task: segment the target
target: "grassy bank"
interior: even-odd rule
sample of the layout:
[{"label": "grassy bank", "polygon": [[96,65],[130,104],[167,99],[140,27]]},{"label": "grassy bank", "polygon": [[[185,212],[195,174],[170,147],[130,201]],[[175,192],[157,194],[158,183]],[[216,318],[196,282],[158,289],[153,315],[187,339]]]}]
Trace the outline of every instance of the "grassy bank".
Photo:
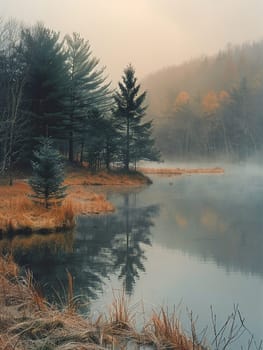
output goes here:
[{"label": "grassy bank", "polygon": [[18,267],[10,257],[6,258],[0,257],[0,349],[9,350],[13,349],[20,350],[54,350],[109,349],[117,346],[121,349],[126,349],[127,341],[137,344],[146,344],[158,349],[178,349],[183,350],[194,349],[198,350],[204,347],[183,333],[174,313],[170,316],[163,309],[159,312],[154,312],[141,331],[138,331],[135,322],[135,311],[129,307],[126,298],[121,294],[115,297],[107,313],[99,315],[96,320],[84,318],[77,313],[73,296],[73,278],[69,273],[68,304],[61,308],[49,304],[34,285],[32,277],[29,271],[24,278],[20,276]]},{"label": "grassy bank", "polygon": [[[24,276],[20,275],[19,268],[12,258],[0,256],[0,350],[66,350],[135,349],[139,349],[141,345],[147,345],[148,349],[167,350],[228,350],[233,349],[233,345],[245,334],[250,338],[246,339],[240,349],[247,350],[262,350],[263,342],[257,343],[251,332],[246,328],[245,321],[236,305],[230,315],[220,324],[212,310],[210,326],[212,332],[209,344],[206,339],[208,326],[201,332],[196,331],[196,320],[190,311],[189,316],[189,332],[183,331],[174,309],[171,313],[166,309],[153,310],[149,318],[143,313],[143,323],[139,320],[141,325],[139,330],[137,325],[139,306],[130,307],[127,299],[121,291],[113,296],[113,302],[104,313],[99,314],[96,318],[90,316],[85,317],[77,313],[77,302],[73,294],[73,277],[68,273],[67,303],[59,307],[48,303],[34,283],[32,275],[29,271]],[[235,344],[234,349],[239,348]],[[133,346],[128,348],[128,344]]]},{"label": "grassy bank", "polygon": [[224,173],[224,169],[220,167],[214,167],[212,168],[139,168],[139,170],[143,172],[145,174],[151,174],[170,175],[181,175],[202,174],[222,174]]},{"label": "grassy bank", "polygon": [[129,174],[112,172],[113,173],[101,172],[93,174],[85,169],[70,169],[65,180],[67,186],[67,196],[61,206],[54,206],[48,210],[32,201],[29,197],[32,192],[28,184],[26,179],[20,179],[14,182],[14,186],[9,186],[2,183],[0,187],[1,202],[0,203],[0,234],[5,235],[10,235],[16,233],[46,232],[59,231],[72,228],[75,223],[75,217],[79,215],[104,213],[114,211],[114,207],[106,198],[104,194],[95,192],[93,186],[136,186],[148,183],[148,179],[140,173],[133,173]]}]

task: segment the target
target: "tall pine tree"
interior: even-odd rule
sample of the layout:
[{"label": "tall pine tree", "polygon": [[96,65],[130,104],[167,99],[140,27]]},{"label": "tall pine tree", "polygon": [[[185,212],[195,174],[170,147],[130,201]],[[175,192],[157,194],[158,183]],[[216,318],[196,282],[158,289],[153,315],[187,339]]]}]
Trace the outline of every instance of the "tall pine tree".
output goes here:
[{"label": "tall pine tree", "polygon": [[66,38],[67,62],[69,73],[70,82],[68,91],[69,91],[67,102],[67,119],[66,126],[68,134],[69,150],[69,160],[73,161],[75,152],[74,147],[75,143],[80,144],[83,150],[86,134],[89,127],[89,113],[95,109],[101,112],[109,108],[112,102],[111,93],[109,89],[110,83],[106,83],[106,78],[104,75],[105,68],[98,68],[99,64],[99,60],[92,56],[92,52],[90,48],[89,42],[80,37],[78,33],[73,33],[72,36],[67,35]]},{"label": "tall pine tree", "polygon": [[28,108],[31,114],[31,133],[34,138],[47,136],[58,137],[64,136],[62,134],[64,121],[64,109],[66,92],[68,89],[68,69],[66,63],[66,55],[63,49],[63,45],[59,40],[59,33],[53,31],[47,28],[42,24],[38,24],[31,28],[27,28],[22,31],[21,45],[23,53],[23,57],[26,65],[28,74],[27,83],[25,87],[26,96],[28,101]]},{"label": "tall pine tree", "polygon": [[136,167],[136,162],[143,159],[148,160],[158,160],[158,153],[154,148],[154,142],[151,137],[152,121],[142,122],[147,108],[144,104],[146,92],[139,94],[140,86],[137,82],[137,78],[135,76],[135,69],[130,65],[124,70],[124,74],[122,78],[122,82],[119,82],[119,91],[116,92],[114,98],[115,98],[116,106],[115,115],[119,120],[123,138],[123,150],[122,148],[124,168],[128,171],[130,167],[130,163],[133,162]]}]

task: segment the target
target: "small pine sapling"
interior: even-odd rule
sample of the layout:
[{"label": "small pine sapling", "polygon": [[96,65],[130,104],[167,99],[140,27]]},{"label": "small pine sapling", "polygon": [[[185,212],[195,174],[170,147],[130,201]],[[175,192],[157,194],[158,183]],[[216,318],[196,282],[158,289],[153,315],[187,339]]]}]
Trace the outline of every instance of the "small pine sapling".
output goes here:
[{"label": "small pine sapling", "polygon": [[31,197],[37,202],[44,204],[45,208],[49,209],[51,203],[56,204],[60,204],[66,194],[65,193],[66,186],[62,185],[64,178],[63,162],[61,154],[57,150],[53,148],[52,141],[48,138],[43,138],[40,142],[40,146],[38,150],[34,152],[35,159],[32,163],[33,172],[32,176],[29,180],[29,183],[35,193]]}]

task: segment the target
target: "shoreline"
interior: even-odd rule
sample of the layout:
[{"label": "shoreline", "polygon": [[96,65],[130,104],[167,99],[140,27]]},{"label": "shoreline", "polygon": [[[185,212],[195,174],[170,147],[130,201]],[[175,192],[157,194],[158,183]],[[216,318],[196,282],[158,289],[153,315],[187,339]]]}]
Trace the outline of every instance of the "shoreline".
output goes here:
[{"label": "shoreline", "polygon": [[224,174],[225,172],[223,168],[221,167],[201,168],[145,168],[141,167],[137,169],[145,174],[150,174],[171,175],[183,175],[202,174]]},{"label": "shoreline", "polygon": [[208,349],[186,334],[181,328],[180,323],[174,312],[170,314],[163,308],[158,311],[153,310],[148,322],[143,325],[142,329],[138,330],[135,321],[134,312],[123,292],[113,295],[113,300],[108,312],[99,315],[96,320],[92,320],[91,314],[84,318],[78,313],[73,291],[73,277],[68,272],[68,296],[66,304],[59,307],[53,304],[49,304],[34,283],[31,272],[27,272],[25,276],[21,276],[18,266],[11,257],[0,257],[0,349],[10,349],[27,350],[33,349],[60,350],[100,350],[118,347],[125,348],[131,343],[136,346],[145,345],[153,349],[161,349],[165,348],[187,350],[193,349],[200,350]]},{"label": "shoreline", "polygon": [[83,316],[78,311],[79,302],[74,295],[74,276],[67,272],[68,277],[67,298],[64,304],[50,304],[41,293],[40,286],[36,284],[30,271],[21,275],[20,269],[12,257],[13,256],[0,256],[0,349],[11,350],[11,349],[24,350],[42,349],[49,350],[89,350],[126,349],[131,347],[137,349],[145,345],[147,349],[196,350],[207,350],[212,348],[209,344],[213,344],[223,333],[224,339],[221,345],[226,349],[232,348],[232,344],[237,341],[246,332],[250,341],[247,350],[254,341],[252,348],[261,349],[262,342],[258,345],[251,332],[247,327],[237,305],[234,305],[232,312],[222,324],[216,324],[216,315],[212,312],[210,323],[213,333],[208,341],[206,333],[208,326],[200,332],[197,331],[196,324],[197,319],[190,311],[188,331],[183,329],[174,309],[170,310],[163,306],[153,309],[149,315],[143,314],[143,321],[139,328],[135,318],[138,310],[138,305],[129,305],[129,299],[125,295],[123,290],[118,291],[113,297],[112,302],[106,310],[95,318],[90,314]]},{"label": "shoreline", "polygon": [[42,206],[33,202],[28,196],[33,193],[26,179],[21,179],[15,180],[13,186],[4,185],[0,185],[0,194],[2,198],[0,205],[0,239],[6,237],[10,237],[21,234],[28,235],[35,233],[39,233],[43,234],[47,233],[64,232],[73,229],[75,225],[75,218],[79,215],[89,215],[114,212],[115,208],[107,199],[101,188],[114,188],[115,190],[145,186],[152,183],[147,174],[170,176],[198,174],[224,174],[224,169],[219,167],[187,169],[177,168],[172,169],[166,168],[139,168],[139,171],[131,171],[129,174],[122,171],[101,171],[97,173],[93,173],[84,168],[72,168],[68,169],[64,183],[67,187],[67,195],[61,206],[55,206],[47,210]]},{"label": "shoreline", "polygon": [[11,237],[17,234],[50,233],[72,230],[75,225],[75,218],[79,215],[87,215],[113,212],[115,209],[112,203],[109,202],[104,194],[94,189],[101,186],[124,187],[135,187],[149,184],[150,180],[142,174],[137,172],[131,172],[130,174],[118,172],[106,172],[92,173],[84,169],[75,169],[68,172],[64,182],[67,187],[67,195],[61,206],[54,206],[50,209],[46,209],[42,206],[33,202],[29,197],[32,191],[25,178],[14,181],[13,186],[4,185],[0,185],[0,193],[1,197],[0,210],[0,237]]}]

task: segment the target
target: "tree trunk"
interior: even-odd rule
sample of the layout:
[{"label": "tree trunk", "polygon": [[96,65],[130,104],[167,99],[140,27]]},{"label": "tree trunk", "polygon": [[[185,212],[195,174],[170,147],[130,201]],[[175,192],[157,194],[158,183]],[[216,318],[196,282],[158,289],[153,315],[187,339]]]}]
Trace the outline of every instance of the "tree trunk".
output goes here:
[{"label": "tree trunk", "polygon": [[9,169],[9,186],[12,186],[13,184],[13,174],[12,163],[12,159],[10,154],[9,159],[9,164],[8,169],[9,167],[8,171]]},{"label": "tree trunk", "polygon": [[110,149],[107,141],[106,147],[105,162],[107,171],[111,170],[110,169]]},{"label": "tree trunk", "polygon": [[83,139],[81,143],[80,158],[80,164],[83,165],[83,161],[84,149],[84,141]]},{"label": "tree trunk", "polygon": [[45,207],[47,210],[49,206],[48,199],[48,195],[45,195]]},{"label": "tree trunk", "polygon": [[73,132],[72,127],[73,129],[73,115],[72,113],[74,112],[71,112],[70,117],[70,124],[69,141],[69,161],[72,162],[74,161],[74,149]]},{"label": "tree trunk", "polygon": [[127,122],[126,139],[126,149],[125,162],[124,166],[125,164],[125,170],[128,171],[129,171],[130,155],[130,119],[128,115],[127,118]]},{"label": "tree trunk", "polygon": [[74,152],[73,137],[73,133],[74,132],[70,131],[69,142],[69,161],[72,162],[74,161]]}]

